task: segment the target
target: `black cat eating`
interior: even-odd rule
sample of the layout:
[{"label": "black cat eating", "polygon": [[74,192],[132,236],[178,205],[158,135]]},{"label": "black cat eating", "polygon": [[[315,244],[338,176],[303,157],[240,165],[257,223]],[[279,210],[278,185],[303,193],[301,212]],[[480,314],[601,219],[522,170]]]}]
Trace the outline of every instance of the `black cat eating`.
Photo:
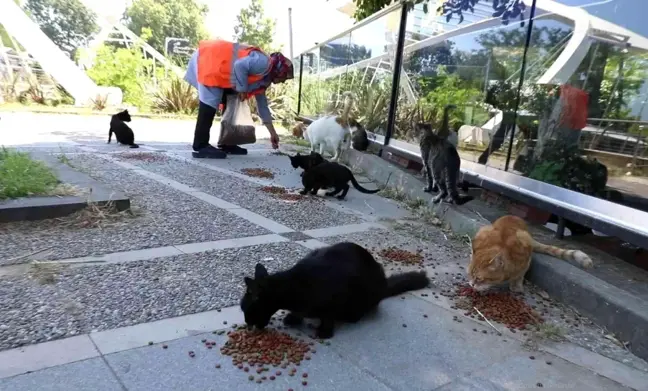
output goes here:
[{"label": "black cat eating", "polygon": [[246,290],[240,305],[244,315],[246,324],[261,329],[267,326],[272,316],[279,310],[289,311],[284,320],[284,324],[291,326],[298,325],[305,318],[318,318],[320,322],[317,332],[317,338],[329,338],[333,336],[335,322],[357,322],[366,314],[377,306],[383,299],[413,290],[424,289],[430,282],[424,271],[402,273],[387,277],[381,264],[377,262],[369,251],[357,244],[349,242],[342,242],[313,251],[289,269],[271,274],[260,264],[255,265],[255,278],[245,277]]}]

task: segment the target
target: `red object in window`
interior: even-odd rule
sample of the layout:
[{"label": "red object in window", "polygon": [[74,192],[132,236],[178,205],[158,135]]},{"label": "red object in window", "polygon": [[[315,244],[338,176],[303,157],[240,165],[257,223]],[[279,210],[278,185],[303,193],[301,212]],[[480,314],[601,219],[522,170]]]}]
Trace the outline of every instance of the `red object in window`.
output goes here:
[{"label": "red object in window", "polygon": [[225,106],[221,103],[222,104],[219,104],[218,108],[219,112],[221,112],[222,114],[224,107]]},{"label": "red object in window", "polygon": [[589,96],[585,91],[567,84],[563,84],[560,88],[561,99],[563,99],[563,108],[561,118],[561,124],[571,129],[580,130],[586,126],[587,120]]}]

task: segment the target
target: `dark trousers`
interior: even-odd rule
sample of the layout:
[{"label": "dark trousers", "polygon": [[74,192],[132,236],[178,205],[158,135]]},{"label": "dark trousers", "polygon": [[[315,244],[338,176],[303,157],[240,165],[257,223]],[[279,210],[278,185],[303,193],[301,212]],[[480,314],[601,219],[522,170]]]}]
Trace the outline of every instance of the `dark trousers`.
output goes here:
[{"label": "dark trousers", "polygon": [[[196,151],[209,146],[210,132],[217,110],[209,105],[199,102],[198,112],[193,144],[193,150]],[[237,93],[233,90],[228,89],[224,90],[221,102],[223,106],[223,113],[226,106],[226,97],[230,94]]]}]

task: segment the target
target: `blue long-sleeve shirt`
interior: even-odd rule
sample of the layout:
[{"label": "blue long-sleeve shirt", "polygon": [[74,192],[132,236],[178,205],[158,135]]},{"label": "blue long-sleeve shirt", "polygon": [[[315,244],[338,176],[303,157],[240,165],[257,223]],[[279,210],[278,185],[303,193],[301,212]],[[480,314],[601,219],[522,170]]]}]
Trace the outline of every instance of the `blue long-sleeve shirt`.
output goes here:
[{"label": "blue long-sleeve shirt", "polygon": [[[267,88],[271,83],[271,79],[269,73],[270,58],[262,52],[254,51],[247,56],[235,61],[234,66],[234,79],[236,92],[249,92],[261,88]],[[195,51],[191,58],[184,79],[199,91],[199,101],[217,109],[222,100],[223,89],[216,87],[208,87],[198,83],[197,77],[198,55],[198,51]],[[268,102],[265,92],[255,95],[259,115],[264,123],[272,123],[272,116],[268,106]],[[248,75],[262,75],[264,79],[248,85]]]}]

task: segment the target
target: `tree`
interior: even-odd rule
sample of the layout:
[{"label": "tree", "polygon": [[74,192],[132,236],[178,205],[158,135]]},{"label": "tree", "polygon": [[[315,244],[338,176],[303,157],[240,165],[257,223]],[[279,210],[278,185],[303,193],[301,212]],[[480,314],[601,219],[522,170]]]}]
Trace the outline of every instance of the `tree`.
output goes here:
[{"label": "tree", "polygon": [[134,0],[130,7],[125,11],[125,19],[128,28],[136,34],[141,35],[146,27],[153,32],[146,42],[159,52],[164,53],[164,45],[166,37],[183,38],[188,39],[192,45],[197,45],[199,41],[208,37],[207,31],[204,24],[204,18],[208,11],[208,7],[198,3],[194,0]]},{"label": "tree", "polygon": [[37,23],[42,31],[62,50],[66,52],[73,58],[77,48],[85,45],[90,38],[99,31],[99,27],[96,21],[97,15],[78,0],[26,0],[25,9]]},{"label": "tree", "polygon": [[238,42],[244,43],[258,47],[264,51],[269,53],[278,50],[272,47],[275,25],[275,20],[265,17],[262,0],[251,0],[248,7],[242,9],[237,17],[237,23],[234,28],[234,32],[233,39]]}]

